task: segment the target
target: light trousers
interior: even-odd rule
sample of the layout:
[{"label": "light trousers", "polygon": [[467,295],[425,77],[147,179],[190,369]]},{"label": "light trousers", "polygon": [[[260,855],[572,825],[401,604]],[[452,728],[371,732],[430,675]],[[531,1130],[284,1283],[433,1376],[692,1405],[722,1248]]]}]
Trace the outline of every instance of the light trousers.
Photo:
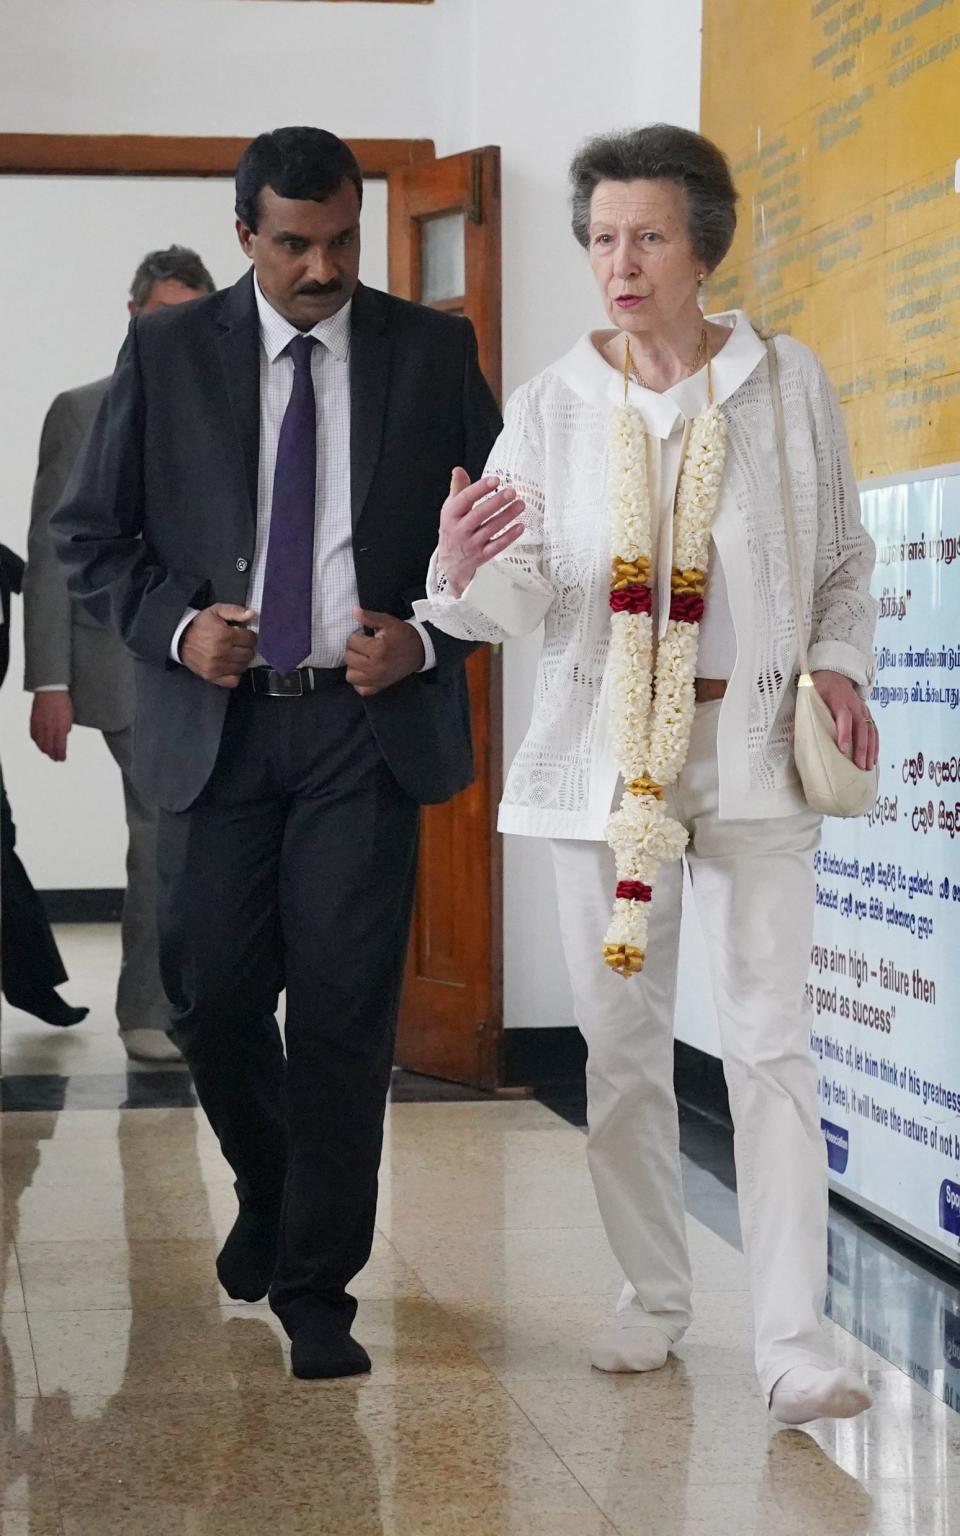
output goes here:
[{"label": "light trousers", "polygon": [[[813,857],[820,836],[820,817],[810,812],[756,822],[718,819],[717,704],[698,705],[688,759],[669,808],[690,832],[686,860],[708,953],[734,1131],[739,1208],[754,1307],[757,1375],[767,1397],[783,1372],[798,1364],[828,1365],[831,1353],[822,1326],[827,1260],[827,1159],[821,1128],[805,992],[815,913]],[[691,1274],[686,1239],[673,1066],[673,1029],[682,891],[682,863],[660,867],[651,906],[647,958],[643,974],[625,981],[602,963],[602,943],[616,881],[613,857],[605,842],[563,840],[552,843],[563,941],[580,1028],[587,1042],[588,1158],[606,1234],[627,1279],[619,1311],[653,1322],[677,1343],[691,1319]]]},{"label": "light trousers", "polygon": [[170,1031],[171,1011],[160,976],[157,912],[157,809],[145,802],[132,781],[132,726],[116,732],[103,732],[105,743],[121,770],[128,837],[126,864],[126,881],[121,920],[121,965],[116,998],[116,1014],[120,1034],[139,1029]]}]

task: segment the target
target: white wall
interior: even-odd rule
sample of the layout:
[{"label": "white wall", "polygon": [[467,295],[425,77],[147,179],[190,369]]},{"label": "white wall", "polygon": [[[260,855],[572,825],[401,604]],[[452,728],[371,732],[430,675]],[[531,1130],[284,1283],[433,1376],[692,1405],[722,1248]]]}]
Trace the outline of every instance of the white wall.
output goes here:
[{"label": "white wall", "polygon": [[[2,34],[15,42],[0,55],[0,130],[246,134],[287,121],[319,122],[346,136],[433,136],[441,154],[489,143],[501,145],[503,165],[504,382],[508,391],[564,351],[581,331],[603,323],[582,253],[568,231],[565,177],[570,154],[583,136],[604,129],[663,118],[695,127],[698,122],[701,0],[472,0],[439,0],[432,6],[285,4],[270,0],[2,0]],[[547,848],[536,840],[509,838],[505,849],[506,1005],[508,1026],[572,1024],[572,1004],[563,972]],[[505,749],[512,755],[526,723],[536,656],[536,641],[509,647],[505,662]]]},{"label": "white wall", "polygon": [[300,122],[326,126],[346,137],[431,137],[436,115],[432,86],[438,19],[444,0],[436,6],[325,5],[253,0],[0,0],[0,131],[88,133],[124,132],[195,135],[251,135],[268,128]]}]

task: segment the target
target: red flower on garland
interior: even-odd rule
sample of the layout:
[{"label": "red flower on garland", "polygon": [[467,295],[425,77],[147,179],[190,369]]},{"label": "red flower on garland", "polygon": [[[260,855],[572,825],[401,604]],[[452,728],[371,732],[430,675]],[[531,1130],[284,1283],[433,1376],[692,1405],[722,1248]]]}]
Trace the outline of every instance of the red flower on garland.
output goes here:
[{"label": "red flower on garland", "polygon": [[672,593],[670,605],[670,617],[673,621],[694,624],[698,624],[702,621],[705,605],[704,596],[694,593]]},{"label": "red flower on garland", "polygon": [[652,594],[650,586],[631,584],[610,592],[610,607],[613,612],[627,612],[633,614],[652,614]]}]

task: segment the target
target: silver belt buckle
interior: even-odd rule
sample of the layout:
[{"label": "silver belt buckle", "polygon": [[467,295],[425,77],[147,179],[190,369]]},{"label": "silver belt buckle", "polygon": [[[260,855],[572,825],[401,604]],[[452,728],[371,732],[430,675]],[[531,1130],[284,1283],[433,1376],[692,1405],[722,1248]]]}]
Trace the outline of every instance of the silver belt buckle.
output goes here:
[{"label": "silver belt buckle", "polygon": [[272,697],[301,697],[304,692],[302,672],[298,669],[288,673],[282,673],[271,668],[267,679],[266,693]]}]

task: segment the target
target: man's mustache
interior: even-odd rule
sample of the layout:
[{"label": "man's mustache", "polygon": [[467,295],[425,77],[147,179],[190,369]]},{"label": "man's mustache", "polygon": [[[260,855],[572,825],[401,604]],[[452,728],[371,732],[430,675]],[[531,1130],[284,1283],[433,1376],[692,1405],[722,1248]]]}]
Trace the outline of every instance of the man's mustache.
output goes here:
[{"label": "man's mustache", "polygon": [[322,297],[336,295],[344,290],[341,280],[333,280],[325,284],[313,282],[307,283],[296,289],[296,295]]}]

